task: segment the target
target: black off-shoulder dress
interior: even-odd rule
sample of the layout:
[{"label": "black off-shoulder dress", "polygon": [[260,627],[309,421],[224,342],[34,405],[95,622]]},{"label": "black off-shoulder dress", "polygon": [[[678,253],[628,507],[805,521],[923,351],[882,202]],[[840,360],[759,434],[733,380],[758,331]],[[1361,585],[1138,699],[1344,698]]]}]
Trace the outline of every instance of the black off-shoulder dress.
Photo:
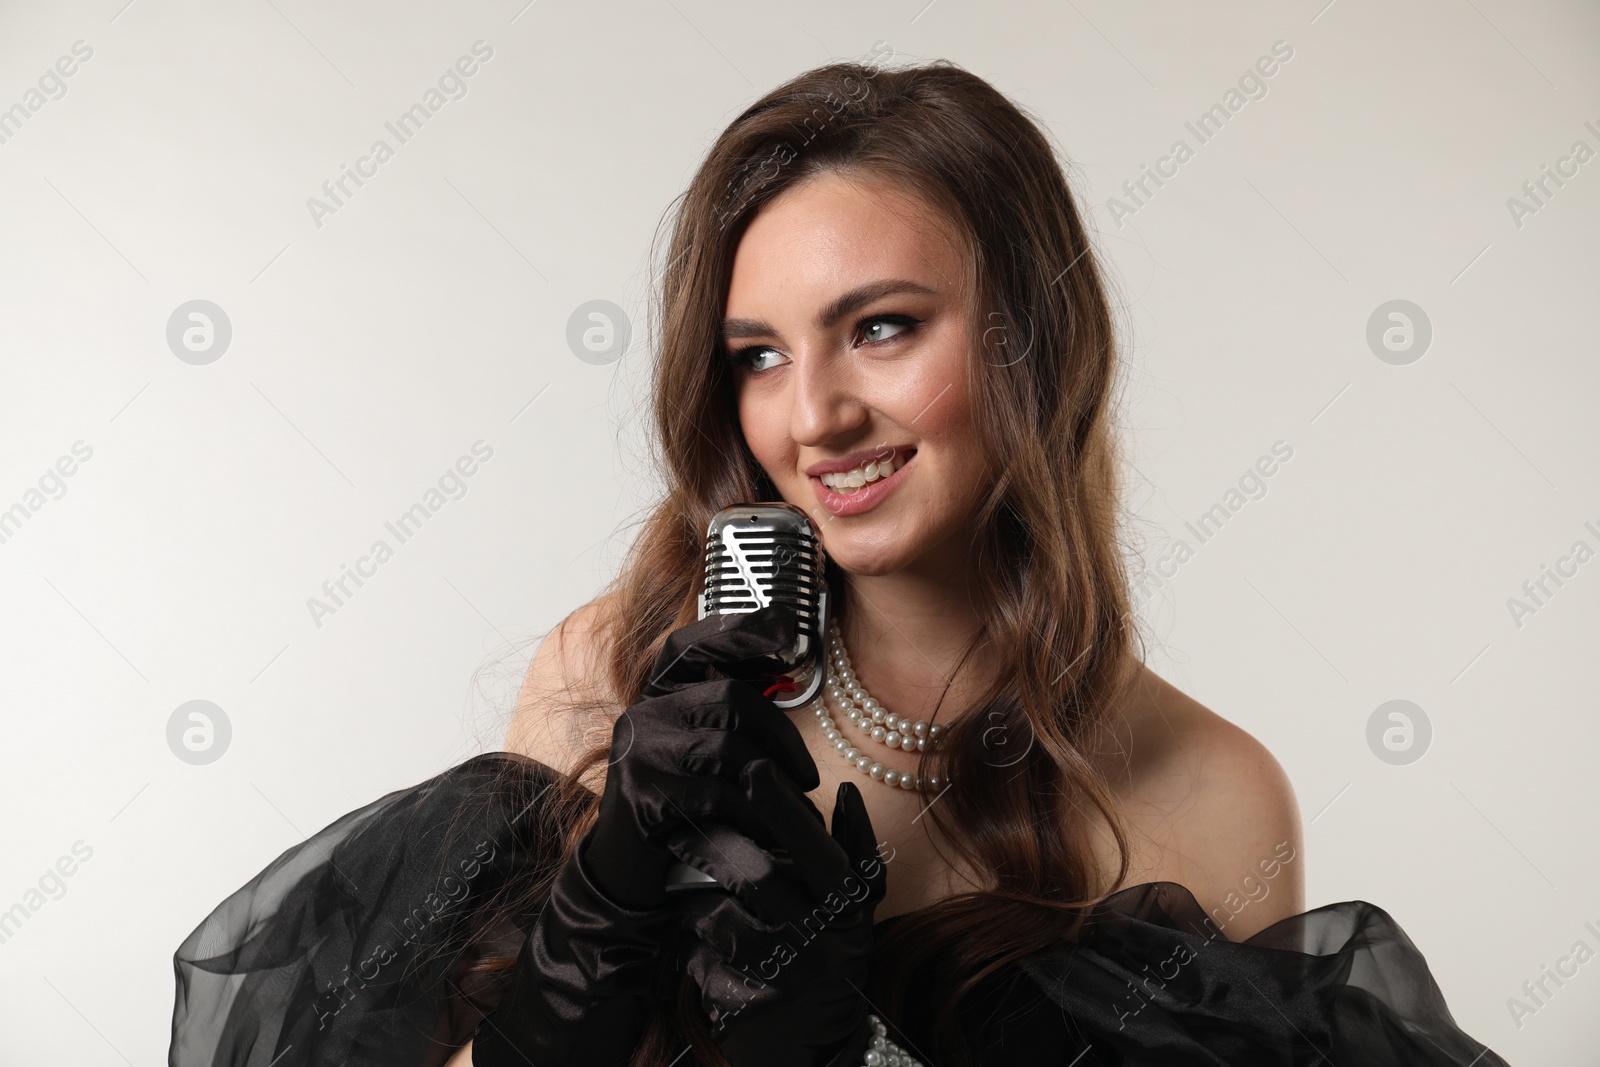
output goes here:
[{"label": "black off-shoulder dress", "polygon": [[[530,815],[556,780],[556,772],[521,755],[489,752],[351,812],[282,854],[210,913],[178,947],[170,1067],[440,1066],[465,1042],[501,993],[491,979],[472,980],[472,959],[488,954],[515,956],[538,913],[524,909],[489,931],[470,937],[486,903],[526,885],[554,862],[555,843],[529,831]],[[1345,901],[1289,917],[1239,943],[1221,936],[1188,891],[1173,882],[1128,887],[1101,904],[1081,941],[1053,946],[990,976],[961,1009],[962,1030],[979,1064],[1058,1064],[1064,1067],[1269,1067],[1322,1064],[1337,1067],[1505,1067],[1505,1060],[1458,1029],[1421,953],[1385,911],[1364,901]],[[931,1047],[932,1021],[913,1007],[895,1021],[903,1047]]]}]

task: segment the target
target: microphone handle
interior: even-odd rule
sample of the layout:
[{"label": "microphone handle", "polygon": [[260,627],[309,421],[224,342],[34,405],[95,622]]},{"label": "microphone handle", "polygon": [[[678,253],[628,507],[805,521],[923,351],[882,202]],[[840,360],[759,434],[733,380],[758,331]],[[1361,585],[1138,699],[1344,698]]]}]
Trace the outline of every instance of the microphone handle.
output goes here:
[{"label": "microphone handle", "polygon": [[[699,616],[726,611],[724,595],[741,587],[756,604],[767,604],[773,596],[795,597],[794,589],[808,591],[811,601],[801,600],[801,611],[809,610],[815,615],[815,629],[809,654],[810,671],[803,669],[794,693],[774,698],[775,706],[785,710],[811,701],[826,680],[820,641],[827,625],[827,593],[822,581],[822,553],[805,513],[791,504],[777,502],[769,504],[736,504],[719,512],[707,526],[705,591],[701,594]],[[719,886],[712,876],[680,861],[669,868],[665,888],[668,893]],[[771,553],[758,560],[743,547],[739,534],[749,534],[764,546],[798,538],[799,551],[784,547],[751,549],[757,553]],[[815,559],[815,573],[801,573],[808,559]],[[724,673],[711,669],[709,677],[725,677]]]}]

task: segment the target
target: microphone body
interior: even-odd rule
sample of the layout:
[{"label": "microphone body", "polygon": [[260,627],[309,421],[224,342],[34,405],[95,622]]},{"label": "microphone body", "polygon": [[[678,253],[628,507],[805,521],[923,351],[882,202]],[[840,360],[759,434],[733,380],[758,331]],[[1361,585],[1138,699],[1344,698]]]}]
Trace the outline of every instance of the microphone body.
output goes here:
[{"label": "microphone body", "polygon": [[[700,595],[698,617],[752,612],[776,602],[793,609],[799,621],[795,643],[780,655],[795,690],[771,697],[777,708],[790,709],[812,701],[820,691],[827,675],[824,654],[828,617],[828,598],[825,580],[825,557],[806,512],[786,501],[733,505],[717,513],[708,525],[705,541],[703,590]],[[710,875],[681,862],[669,870],[667,892],[717,885]]]}]

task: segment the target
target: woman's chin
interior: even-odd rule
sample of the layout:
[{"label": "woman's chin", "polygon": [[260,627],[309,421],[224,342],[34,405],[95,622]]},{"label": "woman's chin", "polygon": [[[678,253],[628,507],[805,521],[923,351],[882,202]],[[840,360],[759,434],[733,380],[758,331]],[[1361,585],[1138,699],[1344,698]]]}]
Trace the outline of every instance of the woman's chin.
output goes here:
[{"label": "woman's chin", "polygon": [[828,566],[836,568],[853,576],[875,577],[894,573],[906,567],[911,557],[901,546],[864,546],[852,544],[828,544],[824,535],[823,548],[827,556]]},{"label": "woman's chin", "polygon": [[829,516],[813,503],[808,511],[829,565],[859,577],[876,577],[894,573],[911,566],[928,546],[921,527],[905,528],[905,523],[879,509],[851,518]]}]

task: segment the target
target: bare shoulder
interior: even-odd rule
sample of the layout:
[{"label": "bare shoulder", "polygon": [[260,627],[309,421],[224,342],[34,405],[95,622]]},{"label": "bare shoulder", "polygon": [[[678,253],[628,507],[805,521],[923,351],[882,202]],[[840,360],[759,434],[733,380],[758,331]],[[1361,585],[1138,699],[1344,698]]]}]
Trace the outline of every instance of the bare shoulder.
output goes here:
[{"label": "bare shoulder", "polygon": [[522,685],[503,749],[527,755],[562,773],[571,773],[585,748],[609,739],[612,721],[619,708],[607,680],[605,630],[611,603],[602,595],[573,611],[548,633],[536,651]]},{"label": "bare shoulder", "polygon": [[1286,917],[1304,910],[1303,838],[1297,797],[1281,765],[1261,741],[1143,667],[1132,686],[1123,717],[1121,747],[1111,778],[1131,840],[1130,871],[1124,885],[1170,880],[1187,887],[1223,934],[1238,942]]}]

